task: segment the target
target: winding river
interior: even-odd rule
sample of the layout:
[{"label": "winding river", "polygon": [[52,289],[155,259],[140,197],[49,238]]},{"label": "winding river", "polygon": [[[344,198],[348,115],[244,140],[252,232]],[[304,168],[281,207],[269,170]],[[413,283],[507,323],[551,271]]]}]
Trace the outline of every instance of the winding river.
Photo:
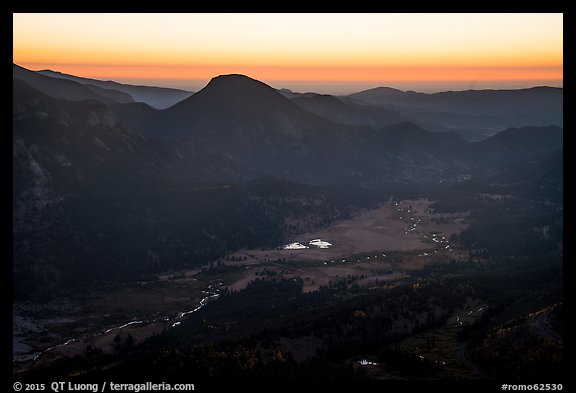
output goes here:
[{"label": "winding river", "polygon": [[[70,339],[64,342],[47,348],[41,351],[35,352],[32,347],[22,342],[20,335],[13,329],[13,361],[25,362],[32,360],[32,363],[36,361],[43,355],[56,348],[68,345],[74,342],[85,340],[98,336],[106,335],[112,332],[121,330],[132,325],[147,324],[162,322],[173,322],[169,324],[172,329],[179,326],[184,319],[191,314],[196,312],[220,297],[219,288],[213,289],[214,285],[210,285],[204,292],[206,294],[193,309],[178,312],[176,317],[169,317],[167,316],[153,319],[139,320],[134,320],[115,327],[108,328],[102,331],[88,334],[84,336]],[[36,324],[35,330],[41,329],[42,324]],[[17,318],[24,319],[19,316],[14,316],[15,320]],[[219,287],[223,283],[219,283]]]}]

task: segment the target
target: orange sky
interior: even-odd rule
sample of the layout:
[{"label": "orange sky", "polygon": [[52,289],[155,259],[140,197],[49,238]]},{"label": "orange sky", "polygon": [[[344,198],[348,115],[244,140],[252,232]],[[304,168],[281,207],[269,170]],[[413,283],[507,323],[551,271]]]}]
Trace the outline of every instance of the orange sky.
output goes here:
[{"label": "orange sky", "polygon": [[217,74],[242,73],[279,88],[344,94],[371,87],[384,86],[425,91],[474,88],[515,88],[539,85],[563,86],[563,14],[14,14],[13,57],[15,63],[34,70],[51,69],[80,76],[116,80],[122,82],[169,86],[198,90]]}]

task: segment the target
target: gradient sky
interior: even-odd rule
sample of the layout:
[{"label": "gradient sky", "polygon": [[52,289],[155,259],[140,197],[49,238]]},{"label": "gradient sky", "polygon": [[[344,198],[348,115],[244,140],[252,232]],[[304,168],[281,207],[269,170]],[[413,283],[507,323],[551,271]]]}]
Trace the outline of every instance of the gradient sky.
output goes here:
[{"label": "gradient sky", "polygon": [[344,94],[378,86],[388,86],[406,90],[429,91],[529,87],[538,85],[563,86],[563,14],[414,14],[318,14],[224,14],[53,14],[13,14],[13,62],[31,70],[50,69],[80,76],[131,83],[175,87],[198,91],[214,76],[231,73],[245,74],[277,88],[337,94]]}]

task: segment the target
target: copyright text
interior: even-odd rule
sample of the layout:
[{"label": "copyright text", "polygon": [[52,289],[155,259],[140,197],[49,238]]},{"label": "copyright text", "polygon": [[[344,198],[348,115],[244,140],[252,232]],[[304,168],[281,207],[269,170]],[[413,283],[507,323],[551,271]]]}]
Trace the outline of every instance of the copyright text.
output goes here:
[{"label": "copyright text", "polygon": [[88,392],[99,393],[121,391],[125,391],[137,393],[144,391],[195,391],[194,384],[188,383],[184,384],[156,383],[149,382],[141,383],[119,383],[111,382],[89,383],[62,382],[42,383],[27,383],[13,382],[13,390],[16,392],[24,391],[28,392],[35,391],[51,391],[55,393],[66,392]]}]

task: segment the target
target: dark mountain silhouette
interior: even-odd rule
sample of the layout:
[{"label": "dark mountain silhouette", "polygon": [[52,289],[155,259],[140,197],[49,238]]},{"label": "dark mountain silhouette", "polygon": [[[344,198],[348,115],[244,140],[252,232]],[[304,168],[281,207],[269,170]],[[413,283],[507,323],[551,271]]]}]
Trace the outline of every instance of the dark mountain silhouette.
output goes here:
[{"label": "dark mountain silhouette", "polygon": [[[20,80],[13,79],[13,133],[14,167],[33,168],[31,183],[36,181],[36,175],[45,180],[50,179],[49,183],[53,189],[62,191],[88,187],[120,187],[129,179],[138,176],[150,176],[157,165],[157,148],[149,143],[139,134],[130,130],[122,122],[108,107],[100,102],[89,100],[77,102],[50,97]],[[14,186],[15,193],[18,188],[18,180],[22,179],[15,175]]]},{"label": "dark mountain silhouette", "polygon": [[353,125],[363,125],[377,127],[398,123],[405,120],[397,112],[370,105],[359,105],[352,102],[345,102],[338,98],[332,95],[310,94],[303,94],[292,98],[292,101],[301,107],[301,108],[337,123]]},{"label": "dark mountain silhouette", "polygon": [[366,101],[377,101],[381,103],[390,103],[386,101],[393,99],[397,99],[400,97],[412,96],[421,94],[425,93],[419,93],[412,91],[408,91],[408,92],[393,88],[389,87],[376,87],[359,92],[348,95],[351,97]]},{"label": "dark mountain silhouette", "polygon": [[501,123],[509,126],[516,125],[563,125],[563,88],[537,87],[525,89],[509,90],[482,90],[452,91],[429,94],[410,91],[403,91],[384,87],[380,87],[356,93],[349,95],[353,98],[377,105],[386,105],[396,107],[406,107],[412,110],[420,109],[429,112],[443,112],[479,116],[485,116],[498,119]]},{"label": "dark mountain silhouette", "polygon": [[72,101],[79,101],[91,99],[104,103],[112,103],[114,102],[125,103],[134,102],[129,95],[116,90],[107,89],[92,85],[85,85],[69,80],[51,78],[28,70],[13,63],[13,79],[19,79],[23,81],[47,95],[56,98],[63,98]]},{"label": "dark mountain silhouette", "polygon": [[222,75],[211,80],[206,87],[187,99],[168,109],[152,114],[142,131],[149,139],[163,140],[167,144],[176,142],[175,154],[185,160],[192,160],[195,166],[211,167],[211,171],[240,178],[252,177],[271,173],[292,178],[309,179],[330,176],[334,181],[344,169],[341,155],[349,141],[353,143],[355,139],[346,140],[351,132],[357,132],[343,125],[333,123],[302,109],[266,84],[242,75]]},{"label": "dark mountain silhouette", "polygon": [[514,128],[508,129],[488,139],[472,144],[470,151],[471,157],[477,160],[477,165],[485,169],[490,168],[495,168],[515,162],[523,161],[562,149],[563,143],[563,128],[556,126],[549,126],[547,127],[530,127]]},{"label": "dark mountain silhouette", "polygon": [[[467,141],[476,141],[488,137],[505,128],[501,120],[471,115],[443,112],[431,112],[416,108],[387,104],[379,106],[348,96],[333,96],[314,93],[296,93],[288,89],[278,89],[280,93],[295,102],[304,109],[337,123],[356,125],[367,125],[373,127],[378,127],[408,121],[416,124],[432,132],[456,132]],[[389,89],[393,92],[404,93],[399,90]]]},{"label": "dark mountain silhouette", "polygon": [[146,217],[146,198],[150,193],[172,189],[179,180],[187,177],[187,173],[167,160],[160,146],[149,142],[138,133],[126,127],[119,117],[104,104],[94,100],[72,101],[50,97],[19,79],[13,79],[13,129],[12,133],[14,272],[21,296],[28,296],[31,292],[58,291],[58,285],[69,285],[69,278],[88,284],[103,277],[112,279],[118,274],[127,277],[138,272],[140,261],[147,264],[146,249],[131,235],[146,236],[140,217]]},{"label": "dark mountain silhouette", "polygon": [[[431,159],[432,155],[448,142],[452,143],[456,136],[434,136],[415,125],[405,125],[379,130],[367,127],[338,124],[303,109],[268,85],[242,75],[225,75],[213,78],[204,89],[171,108],[155,113],[149,112],[141,130],[147,138],[161,140],[166,144],[174,145],[174,154],[182,160],[194,162],[193,167],[209,167],[212,173],[234,178],[243,179],[271,174],[301,181],[320,182],[368,182],[404,178],[422,181],[434,176],[433,171],[450,167],[449,162],[443,162],[454,154]],[[415,136],[409,149],[420,148],[421,156],[414,158],[407,155],[408,142],[398,151],[393,131],[412,127],[419,129],[422,133]],[[418,170],[401,171],[397,169],[411,161],[418,162]]]},{"label": "dark mountain silhouette", "polygon": [[105,81],[88,78],[79,77],[50,70],[43,70],[36,73],[54,78],[58,78],[62,79],[71,80],[82,84],[95,86],[106,89],[111,89],[122,92],[131,96],[134,101],[145,103],[157,109],[164,109],[173,105],[189,97],[194,92],[171,88],[165,88],[124,84],[112,81]]},{"label": "dark mountain silhouette", "polygon": [[[473,167],[481,167],[487,156],[505,163],[542,153],[522,145],[506,154],[486,151],[496,147],[489,144],[474,145],[466,143],[455,133],[430,133],[414,123],[404,122],[379,128],[339,124],[312,113],[295,104],[295,99],[328,101],[332,108],[345,105],[333,97],[317,97],[312,94],[299,95],[291,100],[266,84],[242,75],[223,75],[212,79],[204,89],[176,105],[163,111],[154,111],[144,107],[137,108],[133,105],[115,105],[117,113],[122,113],[131,126],[140,131],[149,139],[161,141],[180,160],[195,168],[205,168],[207,176],[213,175],[222,179],[246,179],[265,175],[284,176],[294,180],[312,182],[377,182],[394,180],[425,182],[454,178]],[[545,149],[561,146],[562,140],[554,139]],[[548,131],[544,128],[541,132],[544,136]]]},{"label": "dark mountain silhouette", "polygon": [[[244,180],[268,175],[314,183],[368,183],[394,181],[425,183],[454,178],[475,168],[492,168],[530,158],[562,148],[562,129],[558,127],[537,127],[508,130],[482,142],[468,144],[455,133],[431,133],[409,121],[377,128],[336,123],[304,109],[268,85],[245,76],[233,74],[215,77],[199,92],[165,110],[156,110],[143,103],[71,103],[65,100],[55,100],[40,94],[40,101],[48,104],[47,110],[21,103],[21,94],[37,95],[41,93],[15,80],[15,136],[24,125],[20,121],[31,115],[37,127],[46,122],[53,134],[52,149],[65,157],[76,154],[79,160],[96,163],[106,162],[108,155],[119,154],[118,160],[133,158],[128,168],[158,167],[171,168],[170,176],[208,181]],[[361,110],[330,96],[297,96],[302,101],[320,103],[328,108],[355,108],[345,113],[360,115]],[[63,80],[53,80],[48,83],[73,83],[76,88],[84,86]],[[402,91],[385,91],[391,95],[403,95]],[[69,134],[71,128],[84,130],[75,134]],[[120,136],[130,136],[128,146]],[[32,73],[35,78],[53,79]],[[369,106],[369,113],[379,113]],[[78,141],[78,145],[70,144],[69,140]]]},{"label": "dark mountain silhouette", "polygon": [[298,108],[276,91],[267,85],[261,82],[242,75],[234,74],[230,75],[222,75],[214,78],[201,90],[197,93],[164,112],[166,116],[180,119],[185,118],[193,118],[200,121],[211,122],[216,116],[220,122],[230,123],[237,120],[250,119],[257,116],[269,117],[271,112],[280,111],[290,111],[293,115]]}]

